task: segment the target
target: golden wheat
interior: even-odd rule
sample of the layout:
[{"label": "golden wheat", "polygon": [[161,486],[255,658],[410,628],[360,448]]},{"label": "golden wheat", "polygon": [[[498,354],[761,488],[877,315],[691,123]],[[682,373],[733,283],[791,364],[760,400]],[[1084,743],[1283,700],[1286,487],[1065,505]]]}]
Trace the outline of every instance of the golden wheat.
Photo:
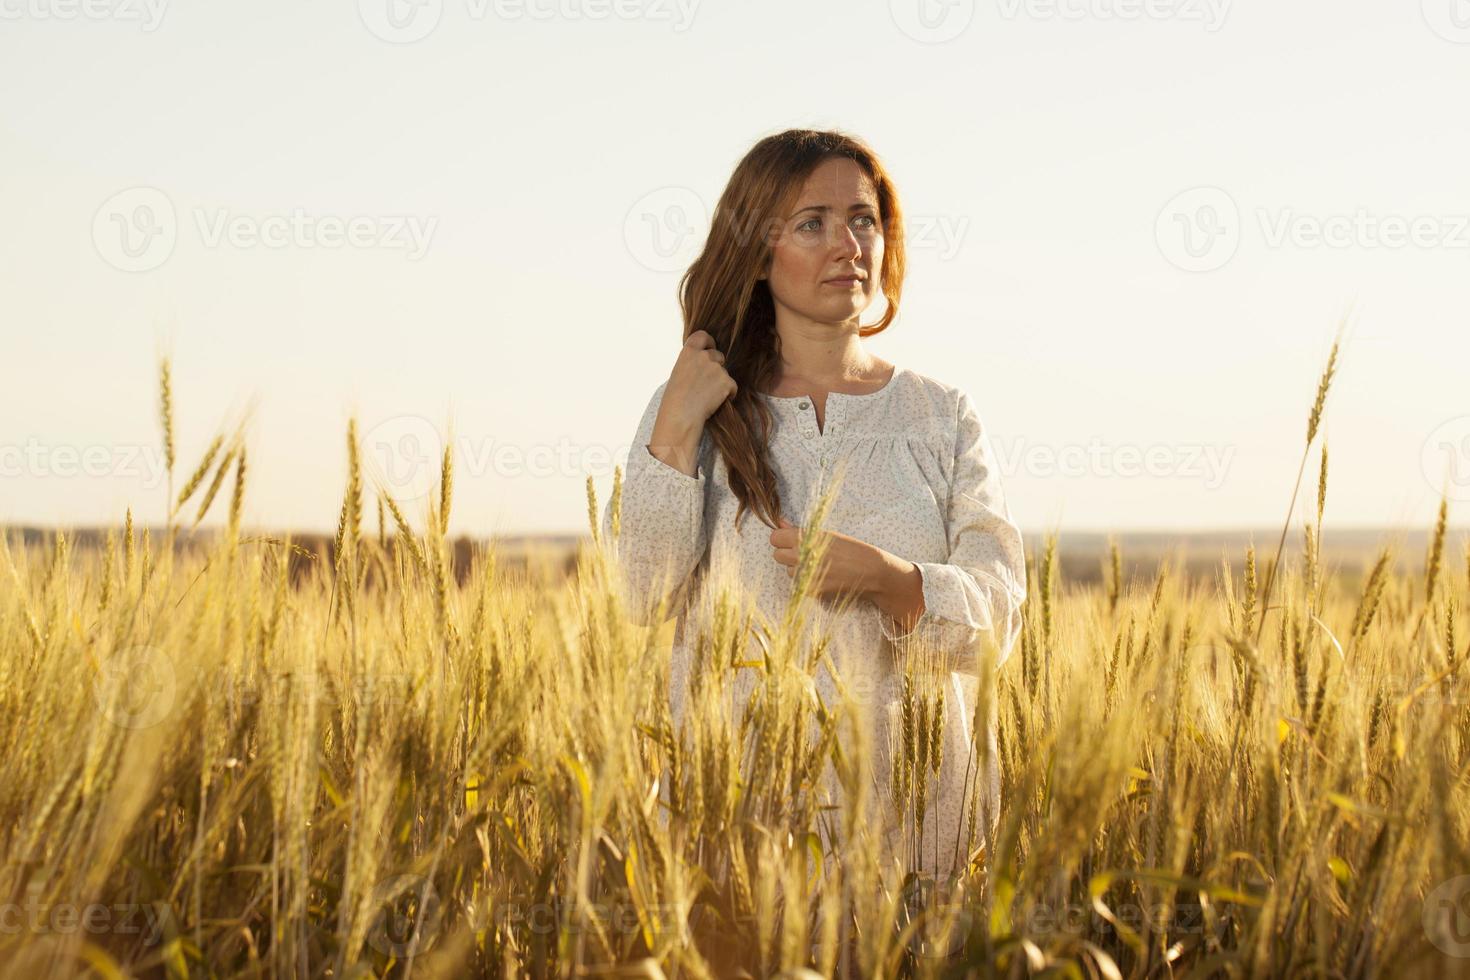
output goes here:
[{"label": "golden wheat", "polygon": [[[621,526],[581,547],[567,579],[509,567],[489,546],[460,561],[448,541],[454,464],[446,452],[424,536],[381,490],[377,539],[362,538],[357,426],[348,422],[348,472],[332,563],[286,537],[243,536],[247,467],[244,440],[214,446],[186,483],[184,501],[206,485],[199,517],[235,470],[226,534],[159,544],[129,511],[95,548],[64,532],[27,543],[0,533],[0,711],[4,918],[0,957],[8,975],[568,975],[1123,976],[1446,976],[1462,961],[1455,911],[1470,843],[1470,684],[1461,618],[1470,581],[1453,574],[1447,502],[1441,504],[1422,569],[1398,567],[1386,547],[1351,582],[1322,557],[1328,457],[1320,458],[1315,519],[1304,522],[1305,549],[1259,586],[1253,545],[1238,576],[1225,561],[1215,588],[1170,564],[1124,576],[1121,549],[1110,541],[1099,587],[1063,577],[1059,534],[1048,535],[1032,565],[1019,655],[994,672],[998,650],[983,644],[971,743],[956,758],[947,748],[947,691],[920,639],[906,647],[890,767],[877,774],[864,705],[846,687],[831,705],[811,696],[811,672],[834,663],[821,631],[805,631],[827,497],[803,532],[791,603],[782,622],[759,624],[737,582],[719,585],[682,725],[672,724],[666,683],[670,624],[634,626],[610,565]],[[963,770],[967,799],[952,879],[938,880],[937,776],[951,765]],[[979,785],[993,757],[1002,779],[998,814],[981,812]],[[1336,366],[1335,348],[1308,421],[1310,447]],[[888,825],[901,827],[897,854],[884,843]]]}]

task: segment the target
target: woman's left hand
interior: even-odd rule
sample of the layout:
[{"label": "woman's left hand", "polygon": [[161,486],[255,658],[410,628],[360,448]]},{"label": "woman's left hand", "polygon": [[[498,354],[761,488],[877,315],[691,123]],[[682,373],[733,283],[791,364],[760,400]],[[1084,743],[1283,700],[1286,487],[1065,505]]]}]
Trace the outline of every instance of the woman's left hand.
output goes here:
[{"label": "woman's left hand", "polygon": [[[900,632],[907,632],[924,612],[923,577],[917,565],[875,546],[839,532],[823,531],[827,544],[825,558],[816,573],[812,593],[824,599],[852,591],[872,601]],[[781,517],[770,537],[775,561],[785,566],[788,576],[794,578],[802,529]]]},{"label": "woman's left hand", "polygon": [[[849,591],[867,596],[876,589],[887,566],[885,552],[873,545],[836,531],[819,531],[826,540],[825,558],[815,575],[812,593],[822,597],[832,597]],[[802,529],[780,516],[778,526],[770,535],[774,561],[785,566],[789,577],[794,578],[798,561],[798,552]]]}]

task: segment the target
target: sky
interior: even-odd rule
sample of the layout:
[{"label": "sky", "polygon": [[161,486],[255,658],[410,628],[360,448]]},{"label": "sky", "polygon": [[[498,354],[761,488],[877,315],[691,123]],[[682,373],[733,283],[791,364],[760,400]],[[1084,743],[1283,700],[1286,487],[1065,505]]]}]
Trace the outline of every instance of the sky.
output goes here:
[{"label": "sky", "polygon": [[[968,392],[989,433],[1012,514],[1023,529],[1172,530],[1280,526],[1303,451],[1308,409],[1334,336],[1348,324],[1322,430],[1329,447],[1328,525],[1427,527],[1444,492],[1454,507],[1470,500],[1470,113],[1470,4],[1465,0],[1241,2],[1222,0],[404,0],[257,0],[248,5],[154,0],[0,0],[0,422],[0,523],[76,526],[165,517],[168,495],[158,418],[158,358],[172,357],[179,485],[216,432],[245,422],[250,461],[247,524],[331,531],[341,502],[347,418],[360,419],[372,477],[420,516],[441,445],[456,450],[454,530],[472,535],[585,532],[587,476],[604,500],[650,395],[669,375],[682,338],[676,283],[702,243],[702,223],[740,157],[760,138],[789,127],[838,128],[867,140],[891,171],[905,209],[910,269],[897,322],[864,344],[875,355]],[[1315,498],[1315,447],[1304,498]]]}]

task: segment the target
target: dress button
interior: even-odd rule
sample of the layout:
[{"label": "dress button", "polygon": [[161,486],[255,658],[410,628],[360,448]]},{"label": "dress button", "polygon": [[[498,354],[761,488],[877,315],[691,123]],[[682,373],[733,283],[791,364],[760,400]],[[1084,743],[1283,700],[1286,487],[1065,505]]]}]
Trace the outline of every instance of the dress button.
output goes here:
[{"label": "dress button", "polygon": [[809,403],[805,400],[799,403],[799,407],[801,410],[805,410],[809,407]]},{"label": "dress button", "polygon": [[803,432],[803,436],[808,439],[812,438],[812,432],[808,430]]}]

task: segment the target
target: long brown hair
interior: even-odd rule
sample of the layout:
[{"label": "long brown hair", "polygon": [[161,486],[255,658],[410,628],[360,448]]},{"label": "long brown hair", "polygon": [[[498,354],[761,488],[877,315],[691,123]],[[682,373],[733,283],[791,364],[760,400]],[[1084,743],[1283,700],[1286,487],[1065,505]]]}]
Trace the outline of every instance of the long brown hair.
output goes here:
[{"label": "long brown hair", "polygon": [[739,387],[735,396],[721,405],[705,424],[725,463],[730,486],[737,499],[736,528],[748,508],[773,529],[781,507],[775,476],[767,455],[772,420],[768,405],[757,395],[774,381],[780,361],[780,340],[775,328],[775,309],[768,282],[757,277],[768,269],[772,254],[771,234],[784,223],[784,217],[808,177],[826,158],[846,157],[861,165],[876,188],[885,247],[881,267],[881,288],[888,306],[880,322],[858,328],[862,338],[884,331],[897,315],[905,268],[902,213],[894,184],[873,150],[859,138],[836,131],[791,129],[763,138],[750,149],[735,168],[717,204],[703,250],[680,279],[679,294],[685,339],[696,330],[707,331],[726,358],[723,366]]}]

